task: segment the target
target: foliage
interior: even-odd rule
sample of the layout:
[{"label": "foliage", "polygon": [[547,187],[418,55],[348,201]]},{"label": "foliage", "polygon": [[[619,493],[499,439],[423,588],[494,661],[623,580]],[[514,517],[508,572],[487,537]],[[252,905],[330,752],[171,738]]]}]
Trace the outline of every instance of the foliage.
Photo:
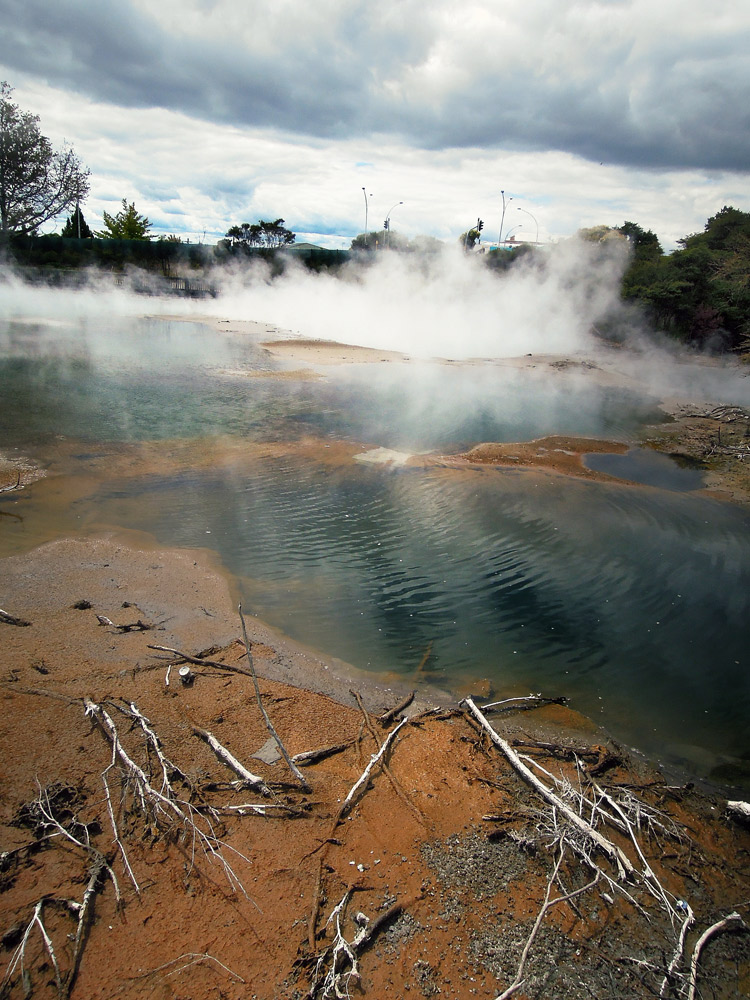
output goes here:
[{"label": "foliage", "polygon": [[401,252],[432,252],[443,247],[442,242],[432,237],[421,236],[415,237],[412,241],[389,227],[387,230],[383,229],[359,234],[352,240],[350,250],[356,250],[377,251],[385,249]]},{"label": "foliage", "polygon": [[83,167],[72,148],[66,145],[59,151],[53,150],[50,140],[40,133],[38,116],[22,111],[11,99],[13,89],[6,81],[0,84],[0,232],[5,236],[11,233],[34,234],[40,226],[67,211],[87,196],[89,189],[89,171]]},{"label": "foliage", "polygon": [[283,217],[272,222],[263,220],[254,224],[244,223],[239,226],[233,226],[227,230],[226,235],[230,242],[230,248],[234,250],[238,249],[247,250],[251,248],[258,248],[273,249],[291,244],[295,239],[295,234],[285,227]]},{"label": "foliage", "polygon": [[84,239],[93,238],[94,235],[87,223],[78,205],[73,214],[69,216],[61,233],[61,237],[72,238],[79,238]]},{"label": "foliage", "polygon": [[459,238],[459,244],[467,251],[472,250],[476,244],[480,241],[481,236],[480,231],[476,226],[463,233]]},{"label": "foliage", "polygon": [[137,212],[134,203],[129,204],[123,198],[121,210],[113,216],[107,212],[103,212],[104,229],[96,233],[98,237],[105,239],[151,240],[151,236],[147,234],[152,225],[148,218]]},{"label": "foliage", "polygon": [[687,343],[719,350],[739,348],[750,336],[750,214],[727,206],[708,220],[703,233],[693,234],[679,241],[681,248],[670,255],[664,255],[655,236],[633,223],[626,223],[619,229],[629,238],[633,250],[631,263],[623,278],[623,297],[639,301],[647,308],[651,320],[659,328]]},{"label": "foliage", "polygon": [[625,234],[620,229],[604,225],[600,225],[592,227],[579,229],[576,235],[581,239],[587,242],[596,243],[604,243],[617,240],[622,240]]}]

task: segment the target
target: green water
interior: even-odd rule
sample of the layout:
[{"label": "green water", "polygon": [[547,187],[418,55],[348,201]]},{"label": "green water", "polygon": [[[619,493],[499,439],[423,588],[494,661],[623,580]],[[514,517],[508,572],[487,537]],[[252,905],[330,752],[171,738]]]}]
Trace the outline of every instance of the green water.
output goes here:
[{"label": "green water", "polygon": [[[51,454],[61,435],[75,446],[66,450],[65,476],[87,473],[93,456],[116,455],[123,442],[216,441],[216,461],[196,471],[105,480],[61,515],[60,531],[99,522],[152,532],[162,544],[214,548],[237,579],[251,610],[294,637],[367,670],[411,675],[431,644],[426,675],[441,686],[458,689],[488,678],[496,692],[563,694],[629,744],[692,773],[733,781],[749,772],[750,518],[746,511],[669,488],[635,489],[509,470],[400,469],[354,462],[337,466],[297,455],[228,462],[218,441],[277,442],[312,436],[321,444],[346,439],[368,447],[453,451],[484,440],[520,440],[551,432],[629,439],[656,408],[652,398],[573,382],[558,388],[536,374],[494,366],[362,365],[329,370],[325,381],[294,381],[248,376],[273,370],[274,364],[254,341],[221,336],[197,324],[122,321],[54,327],[14,323],[0,327],[1,447],[32,447]],[[0,552],[9,550],[28,525],[0,517]],[[1,496],[2,506],[34,516],[33,486],[22,497]]]}]

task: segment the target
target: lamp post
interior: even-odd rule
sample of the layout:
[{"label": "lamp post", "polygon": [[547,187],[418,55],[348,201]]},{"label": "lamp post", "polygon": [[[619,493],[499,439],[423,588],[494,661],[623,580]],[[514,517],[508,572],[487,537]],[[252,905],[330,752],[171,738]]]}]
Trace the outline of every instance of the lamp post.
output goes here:
[{"label": "lamp post", "polygon": [[539,230],[538,223],[535,217],[531,213],[524,209],[518,207],[517,211],[521,211],[530,216],[535,223],[536,227],[536,231],[535,244],[538,244],[538,240]]},{"label": "lamp post", "polygon": [[507,231],[504,238],[503,243],[507,243],[512,233],[517,229],[521,228],[522,224],[518,224]]},{"label": "lamp post", "polygon": [[368,197],[371,198],[372,194],[368,195],[365,187],[362,187],[364,197],[365,205],[365,227],[364,231],[365,239],[365,247],[368,248],[368,214],[369,204]]},{"label": "lamp post", "polygon": [[[504,220],[506,211],[506,201],[504,190],[501,190],[501,194],[503,202],[503,206],[502,213],[500,229],[498,240],[498,244],[500,244],[504,241],[502,239],[504,224]],[[514,198],[510,197],[507,202],[508,205]]]},{"label": "lamp post", "polygon": [[386,248],[389,244],[390,224],[390,216],[393,210],[396,207],[403,204],[403,201],[399,201],[393,205],[387,214],[384,222],[385,238],[385,242]]}]

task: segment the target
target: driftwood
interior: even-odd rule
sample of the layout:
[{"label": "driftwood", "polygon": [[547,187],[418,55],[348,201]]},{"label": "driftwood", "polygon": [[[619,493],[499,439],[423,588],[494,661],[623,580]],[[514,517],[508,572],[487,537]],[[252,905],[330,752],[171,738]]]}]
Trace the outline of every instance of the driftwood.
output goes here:
[{"label": "driftwood", "polygon": [[22,488],[21,483],[21,475],[20,471],[17,471],[17,478],[14,484],[7,485],[0,487],[0,494],[15,491]]},{"label": "driftwood", "polygon": [[727,801],[726,809],[727,813],[734,819],[738,819],[746,823],[750,824],[750,803],[739,800]]},{"label": "driftwood", "polygon": [[390,731],[377,753],[372,755],[365,769],[362,774],[355,783],[350,790],[342,804],[341,815],[342,818],[347,815],[356,801],[360,791],[367,783],[373,769],[384,757],[399,731],[409,719],[403,718],[394,729]]},{"label": "driftwood", "polygon": [[267,798],[271,796],[271,791],[261,777],[251,772],[235,758],[233,754],[218,741],[210,732],[194,725],[193,732],[207,742],[219,759],[239,776],[244,784],[258,791]]},{"label": "driftwood", "polygon": [[1,609],[0,610],[0,622],[21,627],[27,627],[32,625],[32,622],[13,615]]},{"label": "driftwood", "polygon": [[600,873],[596,873],[594,879],[582,887],[552,899],[550,898],[553,885],[558,875],[563,858],[564,849],[561,845],[560,852],[552,873],[547,882],[545,897],[520,957],[514,981],[496,1000],[507,1000],[524,985],[523,973],[531,948],[546,914],[552,907],[559,903],[568,902],[592,888],[599,881]]},{"label": "driftwood", "polygon": [[490,724],[471,698],[466,698],[464,703],[519,775],[551,805],[587,838],[593,845],[604,853],[616,867],[620,880],[633,876],[635,871],[629,859],[620,848],[604,836],[570,807],[532,772],[523,762],[508,742],[501,737]]},{"label": "driftwood", "polygon": [[707,942],[715,935],[730,929],[738,929],[747,930],[747,927],[739,913],[733,912],[707,928],[699,938],[694,946],[690,966],[687,1000],[695,1000],[699,960],[702,951]]},{"label": "driftwood", "polygon": [[393,708],[387,711],[377,718],[381,726],[387,726],[410,705],[415,696],[415,691],[412,690],[400,703]]},{"label": "driftwood", "polygon": [[292,759],[297,766],[309,766],[336,754],[344,751],[354,745],[355,739],[350,739],[343,742],[331,745],[314,750],[302,752],[293,756]]}]

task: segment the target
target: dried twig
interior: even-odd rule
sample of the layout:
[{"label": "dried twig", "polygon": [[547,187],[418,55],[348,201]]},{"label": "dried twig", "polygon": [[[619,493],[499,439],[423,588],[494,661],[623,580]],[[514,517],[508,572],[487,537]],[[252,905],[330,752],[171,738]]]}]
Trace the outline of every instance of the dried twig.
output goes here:
[{"label": "dried twig", "polygon": [[630,861],[621,849],[604,836],[569,806],[534,774],[523,762],[507,741],[502,738],[489,723],[470,697],[463,701],[488,734],[492,740],[523,779],[529,784],[551,805],[555,808],[588,839],[605,854],[616,867],[620,879],[635,875],[635,871]]},{"label": "dried twig", "polygon": [[735,911],[715,923],[705,930],[695,944],[691,958],[687,1000],[695,1000],[697,982],[698,966],[701,953],[705,945],[712,937],[729,929],[748,929],[739,913]]},{"label": "dried twig", "polygon": [[359,791],[367,782],[373,769],[379,761],[383,758],[398,732],[409,719],[403,718],[394,729],[390,731],[377,753],[372,755],[368,764],[362,774],[352,787],[350,791],[347,795],[343,803],[340,815],[345,816],[349,811],[356,800]]},{"label": "dried twig", "polygon": [[110,794],[107,778],[107,773],[115,766],[116,758],[115,748],[113,744],[112,761],[102,774],[102,779],[104,787],[108,813],[113,832],[115,842],[121,853],[126,870],[134,886],[136,893],[140,896],[140,888],[127,856],[124,846],[120,838]]},{"label": "dried twig", "polygon": [[254,685],[257,702],[269,732],[275,741],[284,759],[304,790],[311,791],[309,783],[290,756],[277,733],[263,704],[246,629],[241,603],[238,608],[246,654]]},{"label": "dried twig", "polygon": [[544,918],[549,909],[556,904],[569,901],[587,891],[597,883],[600,876],[598,871],[593,880],[582,887],[550,900],[553,883],[557,877],[564,855],[564,848],[562,842],[560,852],[552,873],[548,879],[544,901],[521,954],[514,981],[496,1000],[507,1000],[524,984],[523,973],[531,948]]},{"label": "dried twig", "polygon": [[31,918],[18,945],[13,954],[5,975],[0,983],[0,989],[4,989],[11,981],[16,969],[20,963],[22,980],[27,988],[25,996],[29,996],[31,992],[28,973],[24,966],[25,952],[29,937],[35,925],[39,928],[45,948],[49,956],[53,966],[57,988],[58,997],[63,998],[67,997],[67,991],[52,944],[42,919],[43,908],[46,900],[42,898],[36,904]]},{"label": "dried twig", "polygon": [[239,890],[249,899],[243,884],[222,853],[222,848],[227,848],[244,860],[248,860],[245,856],[218,839],[208,818],[204,816],[205,829],[196,822],[196,812],[189,802],[173,796],[171,785],[162,793],[153,787],[144,771],[135,763],[122,746],[117,729],[111,717],[103,707],[85,697],[84,702],[86,712],[99,726],[134,785],[134,799],[144,816],[152,816],[155,822],[168,828],[175,823],[179,823],[203,849],[207,859],[216,858],[223,868],[231,887]]},{"label": "dried twig", "polygon": [[685,915],[673,956],[668,967],[660,988],[659,997],[662,998],[667,996],[667,992],[673,982],[677,969],[682,961],[687,933],[694,922],[694,915],[691,907],[687,903],[683,903]]},{"label": "dried twig", "polygon": [[1,609],[0,610],[0,622],[11,625],[22,627],[27,627],[32,625],[32,622],[13,615]]},{"label": "dried twig", "polygon": [[217,757],[240,777],[245,785],[255,789],[266,797],[270,797],[272,793],[262,778],[248,770],[243,764],[208,731],[194,725],[193,730],[194,734],[204,739],[213,750]]},{"label": "dried twig", "polygon": [[378,717],[378,722],[383,726],[388,725],[410,705],[415,696],[415,691],[412,690],[401,702],[391,709],[387,711]]},{"label": "dried twig", "polygon": [[180,962],[185,962],[180,967],[169,972],[165,978],[179,974],[189,967],[203,961],[212,962],[217,965],[236,981],[243,984],[247,981],[207,951],[203,953],[185,953],[147,972],[130,977],[131,981],[147,978],[167,969]]},{"label": "dried twig", "polygon": [[355,739],[350,739],[343,742],[314,750],[302,752],[294,755],[292,759],[294,763],[300,766],[308,766],[341,752],[349,748],[354,745]]}]

